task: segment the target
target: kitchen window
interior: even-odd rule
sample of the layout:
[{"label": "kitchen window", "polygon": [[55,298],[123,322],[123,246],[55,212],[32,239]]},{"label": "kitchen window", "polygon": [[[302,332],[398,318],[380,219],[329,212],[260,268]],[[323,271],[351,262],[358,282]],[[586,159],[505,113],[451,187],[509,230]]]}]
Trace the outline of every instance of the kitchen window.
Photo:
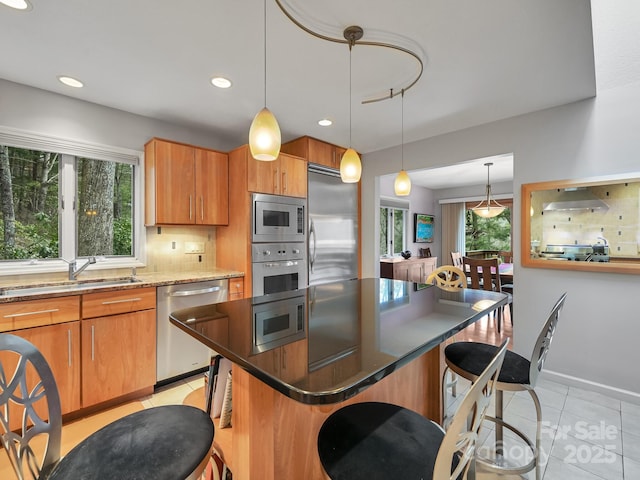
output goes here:
[{"label": "kitchen window", "polygon": [[401,252],[407,249],[409,209],[410,204],[392,199],[381,198],[380,203],[380,256],[390,256],[397,255]]},{"label": "kitchen window", "polygon": [[17,135],[11,132],[0,132],[0,249],[0,273],[11,273],[19,268],[20,273],[28,273],[27,268],[35,271],[56,271],[67,266],[61,259],[69,260],[97,256],[99,266],[108,267],[143,265],[139,261],[142,230],[139,226],[141,215],[141,179],[139,153],[94,146],[31,135]]}]

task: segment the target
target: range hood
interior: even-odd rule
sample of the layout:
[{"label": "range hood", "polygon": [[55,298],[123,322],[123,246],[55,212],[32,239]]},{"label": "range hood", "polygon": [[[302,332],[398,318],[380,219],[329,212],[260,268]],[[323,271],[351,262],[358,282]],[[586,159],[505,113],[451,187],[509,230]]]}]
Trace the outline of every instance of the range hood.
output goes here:
[{"label": "range hood", "polygon": [[543,204],[543,211],[580,210],[609,210],[608,204],[594,195],[587,187],[576,187],[559,190],[551,202]]}]

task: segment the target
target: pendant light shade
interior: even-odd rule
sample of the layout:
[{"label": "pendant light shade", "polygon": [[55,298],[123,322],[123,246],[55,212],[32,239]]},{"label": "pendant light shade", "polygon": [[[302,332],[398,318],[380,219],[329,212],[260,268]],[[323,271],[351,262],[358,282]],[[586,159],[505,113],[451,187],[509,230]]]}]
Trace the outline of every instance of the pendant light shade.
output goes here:
[{"label": "pendant light shade", "polygon": [[395,178],[394,187],[395,194],[398,196],[409,196],[411,189],[411,181],[409,176],[405,170],[401,170]]},{"label": "pendant light shade", "polygon": [[402,167],[401,170],[396,177],[394,184],[394,191],[396,196],[408,196],[411,191],[411,181],[409,176],[404,169],[403,158],[404,160],[404,88],[401,93],[401,157],[401,163]]},{"label": "pendant light shade", "polygon": [[357,152],[353,149],[349,147],[343,155],[340,164],[340,172],[341,178],[344,183],[356,183],[360,180],[362,168],[360,158]]},{"label": "pendant light shade", "polygon": [[498,216],[507,208],[491,198],[491,187],[489,179],[489,168],[494,164],[489,162],[484,164],[487,168],[486,199],[481,201],[478,205],[474,206],[471,210],[477,215],[484,218],[492,218]]},{"label": "pendant light shade", "polygon": [[250,128],[249,135],[249,144],[251,153],[254,159],[264,161],[273,161],[277,159],[280,151],[281,143],[281,132],[277,121],[275,117],[268,108],[264,107],[261,111],[256,114]]},{"label": "pendant light shade", "polygon": [[249,133],[249,143],[250,151],[254,159],[262,161],[273,161],[277,159],[280,151],[281,143],[281,132],[277,120],[267,107],[267,19],[266,0],[264,0],[264,99],[265,105],[263,109],[257,113],[252,122]]}]

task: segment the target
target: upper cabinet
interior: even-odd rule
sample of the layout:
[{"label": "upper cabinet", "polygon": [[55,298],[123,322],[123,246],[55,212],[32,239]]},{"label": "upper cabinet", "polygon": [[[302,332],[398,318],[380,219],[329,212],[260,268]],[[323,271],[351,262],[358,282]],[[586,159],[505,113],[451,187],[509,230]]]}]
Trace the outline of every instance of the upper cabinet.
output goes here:
[{"label": "upper cabinet", "polygon": [[275,161],[259,161],[252,159],[248,147],[246,148],[247,160],[247,189],[252,192],[272,194],[306,198],[307,192],[307,163],[303,158],[299,158],[282,152]]},{"label": "upper cabinet", "polygon": [[227,225],[229,217],[229,188],[228,155],[224,153],[154,138],[145,145],[145,225]]},{"label": "upper cabinet", "polygon": [[282,145],[281,151],[290,154],[305,158],[310,163],[316,164],[339,170],[341,158],[346,150],[345,148],[321,141],[311,137],[305,136],[289,142]]}]

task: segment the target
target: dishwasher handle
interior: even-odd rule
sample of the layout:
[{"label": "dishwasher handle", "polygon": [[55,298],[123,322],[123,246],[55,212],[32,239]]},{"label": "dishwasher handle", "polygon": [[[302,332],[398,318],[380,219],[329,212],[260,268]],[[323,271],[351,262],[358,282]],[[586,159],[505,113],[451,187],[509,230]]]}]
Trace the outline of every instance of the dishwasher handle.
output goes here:
[{"label": "dishwasher handle", "polygon": [[194,290],[182,290],[173,292],[169,292],[167,295],[170,297],[180,297],[198,295],[211,293],[216,292],[221,290],[221,286],[213,286],[211,287]]}]

